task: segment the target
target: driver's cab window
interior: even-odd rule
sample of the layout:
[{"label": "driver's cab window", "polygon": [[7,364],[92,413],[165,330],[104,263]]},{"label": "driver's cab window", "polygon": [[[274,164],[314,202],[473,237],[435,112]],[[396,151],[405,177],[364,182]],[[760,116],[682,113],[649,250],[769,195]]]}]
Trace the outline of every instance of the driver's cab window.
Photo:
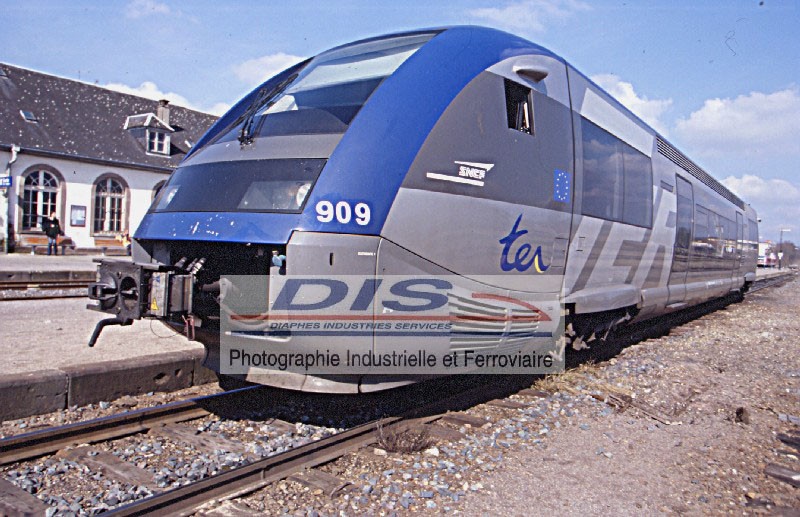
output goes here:
[{"label": "driver's cab window", "polygon": [[533,110],[533,106],[531,98],[531,89],[508,79],[504,79],[508,127],[527,134],[534,135]]}]

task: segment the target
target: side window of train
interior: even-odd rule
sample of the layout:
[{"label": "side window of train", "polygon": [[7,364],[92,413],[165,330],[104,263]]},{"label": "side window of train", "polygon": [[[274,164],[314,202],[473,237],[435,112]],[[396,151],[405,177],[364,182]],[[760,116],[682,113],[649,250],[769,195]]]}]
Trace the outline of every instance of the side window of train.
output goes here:
[{"label": "side window of train", "polygon": [[694,256],[707,256],[711,254],[712,244],[710,237],[708,224],[709,224],[708,210],[698,204],[695,206],[694,229],[694,234],[692,244],[692,252]]},{"label": "side window of train", "polygon": [[737,211],[736,216],[736,227],[737,235],[736,233],[735,252],[735,258],[743,259],[742,250],[743,252],[744,238],[744,230],[743,215]]},{"label": "side window of train", "polygon": [[653,193],[652,164],[650,158],[627,144],[622,143],[623,153],[624,187],[623,222],[637,226],[652,227],[652,210],[653,206],[652,197]]},{"label": "side window of train", "polygon": [[581,127],[583,150],[583,171],[582,214],[638,226],[652,227],[652,164],[650,158],[588,120],[582,119]]},{"label": "side window of train", "polygon": [[508,123],[508,128],[532,135],[535,134],[534,126],[533,107],[531,96],[531,89],[508,79],[504,79],[506,104]]}]

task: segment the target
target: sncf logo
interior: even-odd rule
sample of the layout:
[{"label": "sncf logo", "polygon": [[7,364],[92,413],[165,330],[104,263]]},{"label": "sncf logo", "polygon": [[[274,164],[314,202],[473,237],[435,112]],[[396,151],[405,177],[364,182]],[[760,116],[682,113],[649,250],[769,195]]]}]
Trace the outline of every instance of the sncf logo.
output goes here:
[{"label": "sncf logo", "polygon": [[482,187],[484,186],[484,181],[488,172],[493,168],[495,164],[491,164],[475,162],[457,161],[453,162],[458,167],[454,174],[428,172],[425,176],[429,179],[472,185]]},{"label": "sncf logo", "polygon": [[[489,164],[470,162],[455,161],[454,163],[459,166],[458,173],[460,177],[476,179],[476,180],[483,180],[488,172],[494,167],[494,164]],[[481,187],[484,183],[481,181]]]}]

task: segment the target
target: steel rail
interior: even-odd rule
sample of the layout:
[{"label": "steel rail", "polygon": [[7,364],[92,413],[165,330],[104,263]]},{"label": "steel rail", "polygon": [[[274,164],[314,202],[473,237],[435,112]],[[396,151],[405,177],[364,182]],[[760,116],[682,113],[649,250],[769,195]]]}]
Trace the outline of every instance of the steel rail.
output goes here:
[{"label": "steel rail", "polygon": [[377,424],[389,428],[403,421],[403,417],[391,417],[361,425],[325,438],[255,462],[209,477],[193,483],[137,501],[110,511],[107,515],[127,516],[155,514],[184,515],[192,515],[198,506],[215,499],[246,494],[307,468],[311,468],[338,458],[345,454],[367,445],[375,440],[375,431]]},{"label": "steel rail", "polygon": [[479,386],[468,389],[396,415],[360,425],[342,432],[265,459],[224,472],[196,482],[148,497],[109,511],[109,515],[128,516],[158,514],[181,515],[192,515],[200,505],[216,499],[231,498],[247,494],[299,471],[326,463],[376,441],[376,429],[380,426],[388,430],[404,425],[423,424],[439,419],[441,415],[455,406],[472,405],[484,402],[492,397],[492,389],[485,386]]},{"label": "steel rail", "polygon": [[35,288],[42,289],[73,288],[78,288],[87,287],[92,282],[84,280],[43,280],[41,281],[0,281],[0,290],[22,290]]},{"label": "steel rail", "polygon": [[9,301],[39,299],[70,298],[85,297],[88,291],[90,281],[81,279],[73,279],[51,280],[31,280],[9,281],[0,281],[0,301]]},{"label": "steel rail", "polygon": [[149,408],[144,408],[119,414],[32,432],[0,439],[0,466],[53,453],[68,446],[109,440],[142,432],[161,425],[195,419],[208,415],[212,411],[205,406],[219,404],[228,398],[240,396],[247,392],[260,389],[260,385],[166,404]]},{"label": "steel rail", "polygon": [[[486,388],[475,388],[396,416],[364,424],[274,456],[253,462],[190,484],[151,496],[110,511],[114,515],[143,515],[155,513],[190,515],[202,504],[215,499],[245,494],[304,469],[323,464],[375,441],[375,429],[380,425],[388,429],[405,423],[414,416],[424,412],[431,413],[443,412],[452,404],[454,399],[462,400],[466,397],[486,397]],[[69,445],[106,440],[137,433],[162,424],[199,418],[210,413],[201,403],[246,391],[261,388],[257,386],[230,392],[187,400],[55,428],[25,434],[0,440],[0,465],[54,452]],[[773,286],[786,280],[792,275],[788,274],[759,281],[750,292]],[[437,414],[419,419],[421,423],[433,421],[441,415]]]},{"label": "steel rail", "polygon": [[756,292],[782,283],[787,281],[794,277],[794,272],[787,272],[782,274],[768,278],[757,280],[754,283],[748,291],[750,293]]}]

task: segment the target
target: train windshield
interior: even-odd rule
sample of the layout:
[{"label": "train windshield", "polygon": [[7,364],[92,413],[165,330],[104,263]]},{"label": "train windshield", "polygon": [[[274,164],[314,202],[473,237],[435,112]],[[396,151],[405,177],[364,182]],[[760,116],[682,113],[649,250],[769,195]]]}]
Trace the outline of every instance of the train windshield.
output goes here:
[{"label": "train windshield", "polygon": [[221,137],[221,141],[254,139],[260,137],[302,134],[333,134],[344,133],[352,120],[376,88],[404,62],[437,33],[433,32],[379,39],[350,45],[322,53],[311,60],[301,71],[275,87],[256,96],[252,103],[244,112],[248,114],[243,117]]},{"label": "train windshield", "polygon": [[289,86],[258,110],[257,116],[269,118],[279,114],[298,115],[305,110],[319,111],[319,117],[333,116],[346,127],[380,83],[390,75],[425,43],[432,38],[433,34],[425,33],[377,40],[356,44],[326,52],[314,58]]},{"label": "train windshield", "polygon": [[153,203],[152,210],[159,212],[239,212],[248,211],[271,212],[299,212],[304,205],[307,195],[325,164],[326,159],[271,159],[258,160],[215,162],[181,167],[175,171],[168,182],[160,191]]}]

